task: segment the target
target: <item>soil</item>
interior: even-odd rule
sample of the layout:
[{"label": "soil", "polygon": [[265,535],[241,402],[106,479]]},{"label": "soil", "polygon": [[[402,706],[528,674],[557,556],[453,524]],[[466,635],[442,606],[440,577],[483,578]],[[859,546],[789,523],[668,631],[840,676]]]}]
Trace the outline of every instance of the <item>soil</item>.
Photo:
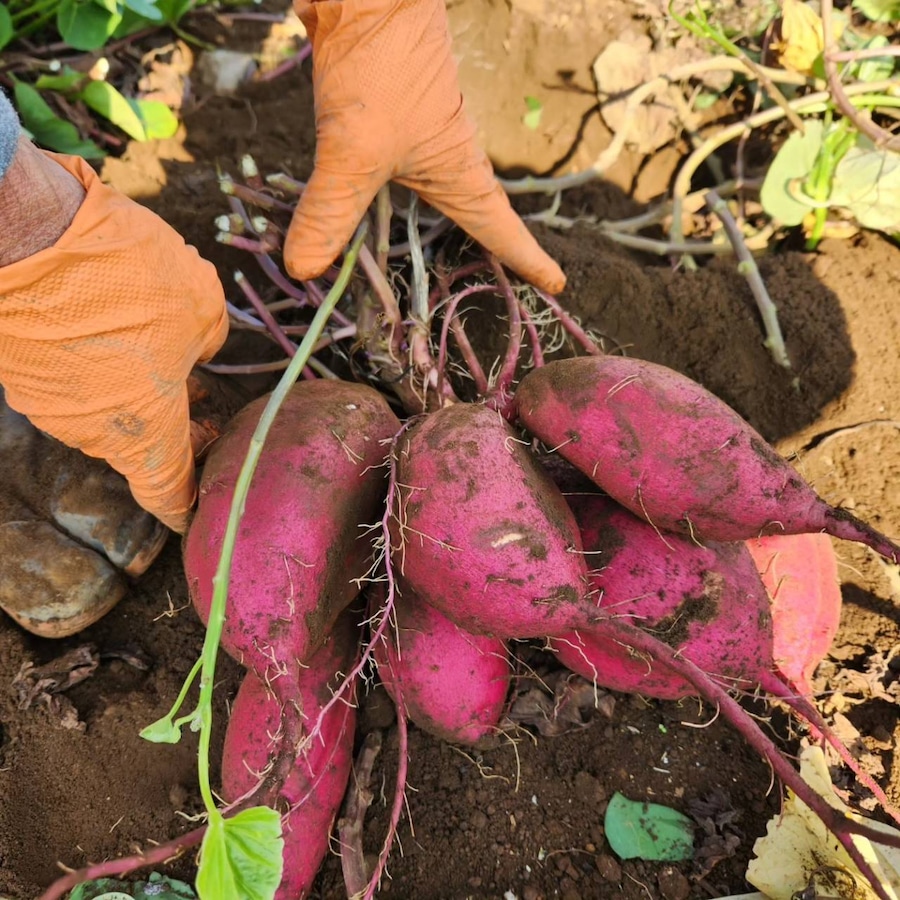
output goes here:
[{"label": "soil", "polygon": [[[455,748],[410,728],[408,807],[381,892],[399,898],[661,898],[671,900],[712,897],[749,890],[743,876],[755,839],[780,804],[767,767],[715,713],[694,701],[675,703],[612,694],[580,721],[520,729],[514,737],[477,751]],[[761,260],[762,273],[779,311],[793,370],[778,368],[762,344],[761,327],[747,285],[727,256],[688,273],[615,245],[585,225],[567,231],[534,230],[570,277],[562,302],[611,347],[667,364],[694,377],[731,404],[796,464],[827,500],[849,508],[888,534],[900,535],[900,315],[896,312],[900,249],[875,234],[824,243],[816,254],[781,246]],[[78,636],[54,643],[27,635],[5,619],[0,629],[0,897],[32,899],[66,867],[125,854],[188,830],[202,806],[196,787],[196,741],[190,733],[175,747],[140,740],[138,730],[167,712],[200,649],[204,631],[188,603],[177,538],[171,538],[161,558],[107,617]],[[595,118],[590,64],[605,42],[626,28],[647,29],[655,4],[605,0],[579,3],[571,18],[550,14],[559,4],[463,0],[449,6],[466,94],[498,169],[543,172],[588,165],[609,136]],[[231,273],[248,259],[214,241],[213,219],[226,209],[216,183],[216,166],[235,173],[240,155],[251,151],[263,172],[282,170],[303,178],[311,169],[315,138],[309,64],[272,82],[247,85],[236,96],[216,96],[195,83],[178,139],[131,147],[104,167],[105,178],[154,209],[217,265],[230,294],[234,295]],[[814,682],[822,707],[850,738],[860,732],[855,748],[894,802],[900,801],[896,673],[889,658],[900,641],[899,572],[862,548],[836,542],[845,599],[840,631]],[[701,851],[694,862],[675,865],[616,860],[603,834],[603,809],[614,791],[674,806],[696,817]],[[49,705],[18,709],[9,686],[24,663],[46,664],[87,643],[98,649],[102,660],[92,676],[66,691],[82,728],[67,728]],[[621,217],[666,189],[676,148],[647,167],[626,155],[609,180],[565,195],[561,213]],[[358,739],[378,728],[386,740],[374,771],[375,799],[366,821],[366,849],[376,854],[386,829],[397,757],[397,733],[391,708],[377,687],[363,699]],[[207,15],[194,23],[207,40],[252,48],[264,31],[259,23],[235,22],[230,29]],[[226,709],[239,683],[240,667],[223,657],[217,694],[215,749],[221,745]],[[537,134],[522,129],[523,96],[552,95],[551,114]],[[345,897],[339,859],[327,859],[313,897]],[[539,650],[520,648],[552,687],[561,675]],[[194,861],[189,855],[166,869],[189,881]],[[222,359],[246,359],[247,346],[231,344]],[[539,207],[543,198],[523,200],[523,209]],[[851,791],[849,781],[836,771],[836,783]]]}]

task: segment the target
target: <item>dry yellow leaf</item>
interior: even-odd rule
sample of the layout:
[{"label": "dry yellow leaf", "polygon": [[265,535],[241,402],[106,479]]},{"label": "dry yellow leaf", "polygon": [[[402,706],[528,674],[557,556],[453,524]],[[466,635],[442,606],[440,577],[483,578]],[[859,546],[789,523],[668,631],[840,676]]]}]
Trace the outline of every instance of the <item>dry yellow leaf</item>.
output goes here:
[{"label": "dry yellow leaf", "polygon": [[[815,814],[789,790],[781,813],[768,822],[767,835],[757,840],[753,848],[756,858],[751,861],[746,878],[770,900],[790,900],[813,885],[815,897],[827,896],[840,900],[876,900],[877,896],[843,848]],[[834,792],[823,752],[819,747],[808,747],[801,752],[800,773],[806,783],[831,806],[857,821],[864,821],[873,829],[897,837],[896,829],[873,820],[865,819],[844,805]],[[853,841],[860,853],[877,875],[885,892],[895,900],[900,896],[900,850],[855,835]],[[821,894],[815,885],[826,888]]]},{"label": "dry yellow leaf", "polygon": [[[813,74],[813,65],[824,50],[824,30],[821,18],[810,6],[800,0],[783,0],[779,36],[771,45],[780,65],[785,69],[807,75]],[[842,23],[832,21],[835,39],[839,38],[843,28]]]}]

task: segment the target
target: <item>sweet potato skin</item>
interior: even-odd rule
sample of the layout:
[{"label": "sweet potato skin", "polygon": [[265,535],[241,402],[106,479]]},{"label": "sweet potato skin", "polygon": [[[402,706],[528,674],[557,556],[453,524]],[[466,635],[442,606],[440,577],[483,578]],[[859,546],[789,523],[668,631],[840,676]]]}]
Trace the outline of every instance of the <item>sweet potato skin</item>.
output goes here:
[{"label": "sweet potato skin", "polygon": [[[351,768],[356,711],[352,703],[339,702],[323,717],[321,733],[302,747],[279,795],[279,808],[286,814],[283,820],[283,876],[274,900],[302,900],[308,895],[329,845],[329,837],[347,785]],[[281,701],[253,671],[247,671],[233,703],[222,754],[222,792],[226,801],[232,802],[254,789],[279,747],[278,736],[281,723]],[[353,616],[343,615],[332,634],[311,658],[295,685],[295,701],[300,704],[307,723],[311,727],[341,676],[336,673],[349,671],[355,655],[359,636]]]},{"label": "sweet potato skin", "polygon": [[[379,519],[386,483],[386,443],[401,426],[379,393],[365,386],[325,380],[302,382],[294,387],[272,426],[251,485],[236,543],[222,644],[233,657],[268,681],[287,662],[301,662],[323,642],[336,618],[360,591],[356,581],[368,571],[372,548],[363,526]],[[254,430],[266,402],[265,396],[247,406],[234,418],[211,451],[200,484],[198,508],[184,543],[184,564],[193,603],[203,622],[207,622],[217,565],[236,480]]]},{"label": "sweet potato skin", "polygon": [[736,412],[692,380],[663,366],[631,358],[604,356],[555,361],[526,375],[516,391],[516,410],[520,423],[582,471],[626,508],[662,529],[687,534],[698,540],[737,541],[768,533],[794,533],[825,530],[830,510],[803,480]]},{"label": "sweet potato skin", "polygon": [[837,561],[830,536],[823,534],[761,536],[745,543],[757,567],[772,604],[774,663],[781,675],[799,692],[812,696],[810,680],[816,667],[826,656],[839,626],[842,601]]},{"label": "sweet potato skin", "polygon": [[537,637],[568,630],[589,619],[594,610],[583,599],[587,573],[576,523],[562,495],[511,427],[493,410],[473,404],[454,404],[433,413],[400,439],[397,473],[400,488],[392,517],[392,552],[402,591],[407,588],[467,631],[503,639]]},{"label": "sweet potato skin", "polygon": [[373,647],[380,679],[396,704],[400,698],[409,719],[420,728],[441,739],[452,743],[476,745],[496,732],[506,705],[512,671],[505,642],[496,638],[468,633],[408,590],[401,595],[396,595],[394,603],[394,629]]},{"label": "sweet potato skin", "polygon": [[[706,672],[727,685],[756,686],[759,673],[772,667],[772,629],[769,601],[748,550],[740,543],[699,545],[676,535],[663,535],[604,495],[570,496],[569,501],[579,523],[598,607],[610,616],[653,634]],[[695,694],[693,686],[662,663],[635,656],[619,639],[611,637],[601,624],[553,639],[549,642],[565,666],[603,686],[662,699],[676,699]]]}]

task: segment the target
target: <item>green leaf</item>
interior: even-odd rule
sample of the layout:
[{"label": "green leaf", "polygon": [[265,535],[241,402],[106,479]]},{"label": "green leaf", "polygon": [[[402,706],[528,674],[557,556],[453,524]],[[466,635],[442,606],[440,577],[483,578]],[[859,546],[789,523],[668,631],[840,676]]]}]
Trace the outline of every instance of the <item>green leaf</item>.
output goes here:
[{"label": "green leaf", "polygon": [[10,13],[6,6],[0,6],[0,49],[11,41],[14,35],[14,30]]},{"label": "green leaf", "polygon": [[166,23],[172,25],[177,24],[185,14],[191,10],[195,5],[194,0],[157,0],[157,5]]},{"label": "green leaf", "polygon": [[813,205],[813,201],[803,202],[799,187],[808,177],[814,166],[823,144],[824,126],[820,120],[805,119],[805,133],[793,132],[777,153],[768,170],[760,194],[760,200],[766,213],[786,226],[795,226],[800,224]]},{"label": "green leaf", "polygon": [[538,98],[531,96],[525,96],[525,102],[527,111],[522,118],[523,123],[529,130],[536,130],[540,125],[543,110],[543,106],[541,102]]},{"label": "green leaf", "polygon": [[227,820],[218,814],[211,818],[203,841],[196,884],[200,900],[271,900],[281,881],[283,864],[280,814],[276,810],[266,807],[252,807]]},{"label": "green leaf", "polygon": [[89,76],[82,72],[77,71],[68,66],[64,66],[61,73],[53,75],[40,75],[33,85],[40,90],[53,90],[65,93],[78,89]]},{"label": "green leaf", "polygon": [[115,5],[110,9],[107,4],[90,0],[62,0],[57,13],[57,27],[64,41],[74,48],[83,51],[89,51],[101,47],[113,33],[121,20],[121,14]]},{"label": "green leaf", "polygon": [[142,121],[148,140],[155,139],[163,139],[171,137],[176,133],[179,124],[178,119],[169,107],[163,102],[140,99],[129,101]]},{"label": "green leaf", "polygon": [[[857,79],[864,82],[871,82],[889,79],[893,73],[895,62],[895,57],[886,56],[863,60],[859,63],[856,75]],[[882,48],[890,46],[889,40],[883,35],[876,35],[862,44],[862,49]]]},{"label": "green leaf", "polygon": [[178,744],[181,738],[181,729],[175,724],[170,714],[145,727],[140,731],[139,736],[143,739],[153,743],[157,743]]},{"label": "green leaf", "polygon": [[129,102],[117,89],[107,82],[94,79],[77,96],[90,108],[110,121],[135,140],[144,141],[147,136],[142,121]]},{"label": "green leaf", "polygon": [[151,22],[158,23],[163,21],[163,14],[157,6],[154,0],[123,0],[124,7],[130,10],[139,16]]},{"label": "green leaf", "polygon": [[705,91],[697,94],[693,102],[694,110],[701,111],[711,108],[720,98],[718,93],[710,91]]},{"label": "green leaf", "polygon": [[38,144],[55,151],[72,155],[79,155],[89,159],[97,159],[105,157],[105,152],[92,141],[81,139],[78,131],[73,124],[57,116],[33,86],[17,80],[14,84],[14,93],[16,104],[24,127]]},{"label": "green leaf", "polygon": [[690,820],[678,811],[658,804],[635,802],[616,792],[609,802],[604,821],[605,835],[612,849],[622,859],[638,859],[658,861],[678,861],[690,859],[693,855],[693,828]]},{"label": "green leaf", "polygon": [[847,152],[836,168],[829,204],[847,209],[862,227],[888,232],[900,229],[900,154],[886,150],[876,148],[866,139],[860,139],[857,145]]},{"label": "green leaf", "polygon": [[853,7],[863,14],[865,17],[874,22],[887,22],[900,20],[900,0],[854,0]]},{"label": "green leaf", "polygon": [[188,884],[153,872],[147,881],[143,880],[132,882],[111,878],[105,878],[83,883],[75,887],[69,896],[69,900],[196,900],[196,895]]}]

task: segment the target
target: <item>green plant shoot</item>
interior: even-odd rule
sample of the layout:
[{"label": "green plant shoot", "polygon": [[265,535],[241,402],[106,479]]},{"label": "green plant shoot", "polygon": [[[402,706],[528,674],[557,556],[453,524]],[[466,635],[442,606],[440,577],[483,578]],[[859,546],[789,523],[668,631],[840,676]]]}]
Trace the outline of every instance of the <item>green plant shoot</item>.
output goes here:
[{"label": "green plant shoot", "polygon": [[[201,849],[197,886],[200,900],[271,900],[281,880],[282,854],[281,824],[278,812],[267,807],[252,807],[226,820],[216,804],[210,784],[209,756],[212,720],[212,702],[216,662],[225,616],[231,566],[237,534],[252,479],[269,431],[281,406],[309,359],[330,317],[347,286],[367,230],[364,222],[347,252],[337,280],[316,313],[303,340],[268,401],[255,430],[237,481],[215,576],[213,597],[201,656],[190,672],[173,707],[166,716],[142,730],[141,737],[154,742],[176,743],[184,723],[199,732],[198,763],[198,780],[208,819],[208,826]],[[190,712],[177,718],[187,693],[199,672],[200,694],[196,707]]]}]

